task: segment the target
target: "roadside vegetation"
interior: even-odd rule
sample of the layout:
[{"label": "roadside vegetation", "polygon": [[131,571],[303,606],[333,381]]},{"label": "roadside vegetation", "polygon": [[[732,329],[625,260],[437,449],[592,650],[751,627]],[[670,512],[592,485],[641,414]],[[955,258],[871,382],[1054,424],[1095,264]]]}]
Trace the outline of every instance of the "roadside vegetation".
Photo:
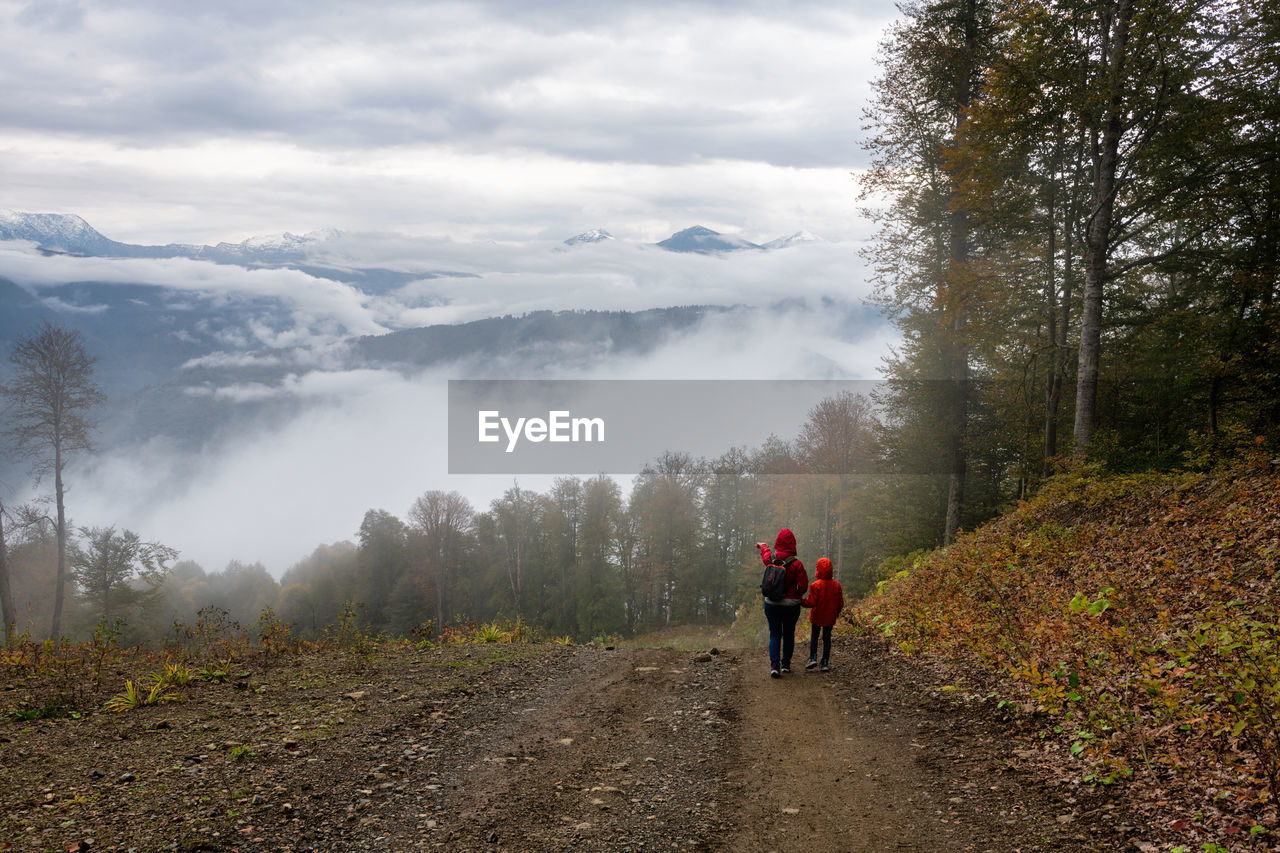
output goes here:
[{"label": "roadside vegetation", "polygon": [[1039,493],[1003,517],[959,537],[950,547],[885,563],[885,581],[851,613],[855,627],[884,639],[904,655],[945,661],[963,673],[969,699],[990,702],[998,712],[1028,727],[1039,744],[1034,757],[1084,785],[1123,785],[1160,826],[1198,850],[1245,838],[1274,844],[1280,798],[1280,627],[1276,626],[1280,586],[1280,478],[1264,457],[1217,473],[1102,475],[1086,466],[1050,479]]}]

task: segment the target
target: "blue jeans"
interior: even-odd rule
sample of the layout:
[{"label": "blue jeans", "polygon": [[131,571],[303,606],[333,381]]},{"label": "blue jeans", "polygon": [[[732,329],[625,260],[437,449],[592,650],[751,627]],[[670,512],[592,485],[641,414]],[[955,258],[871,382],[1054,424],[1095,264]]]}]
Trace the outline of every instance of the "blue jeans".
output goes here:
[{"label": "blue jeans", "polygon": [[794,650],[795,628],[802,609],[800,605],[776,605],[765,601],[764,609],[770,632],[769,653],[771,668],[790,667],[791,659]]},{"label": "blue jeans", "polygon": [[816,653],[818,644],[819,636],[821,636],[823,653],[821,658],[823,664],[827,664],[830,657],[832,629],[833,626],[823,626],[811,625],[811,635],[809,649],[809,659],[816,659]]}]

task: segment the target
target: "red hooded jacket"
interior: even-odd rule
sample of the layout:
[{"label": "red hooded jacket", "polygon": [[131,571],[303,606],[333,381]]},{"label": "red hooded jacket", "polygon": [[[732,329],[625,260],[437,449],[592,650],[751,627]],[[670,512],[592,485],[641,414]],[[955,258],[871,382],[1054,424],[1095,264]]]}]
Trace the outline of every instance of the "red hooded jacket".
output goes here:
[{"label": "red hooded jacket", "polygon": [[[786,605],[799,605],[809,586],[807,570],[799,559],[795,559],[787,567],[786,573],[787,583],[787,597],[780,603]],[[780,560],[796,556],[796,542],[794,534],[785,528],[780,530],[776,538],[774,552],[771,552],[767,545],[761,545],[760,550],[763,563],[767,565],[774,559]]]},{"label": "red hooded jacket", "polygon": [[821,627],[834,625],[844,606],[842,588],[839,582],[833,579],[833,571],[831,561],[825,557],[819,559],[816,564],[817,579],[809,588],[809,592],[801,602],[804,607],[810,608],[810,624]]}]

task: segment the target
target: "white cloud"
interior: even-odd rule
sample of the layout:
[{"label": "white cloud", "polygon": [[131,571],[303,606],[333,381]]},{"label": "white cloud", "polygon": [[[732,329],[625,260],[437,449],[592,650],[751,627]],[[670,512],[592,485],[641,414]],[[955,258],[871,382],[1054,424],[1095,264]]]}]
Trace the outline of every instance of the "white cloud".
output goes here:
[{"label": "white cloud", "polygon": [[[224,305],[232,301],[272,299],[289,310],[293,325],[285,329],[275,329],[258,318],[250,318],[244,330],[223,330],[218,334],[236,348],[252,344],[271,347],[301,346],[313,343],[318,338],[336,340],[348,335],[376,334],[385,331],[366,306],[366,297],[351,286],[287,269],[250,269],[182,258],[156,259],[120,259],[86,258],[64,255],[45,257],[30,250],[28,243],[0,243],[0,274],[33,291],[67,282],[88,281],[104,284],[142,284],[170,289]],[[67,310],[101,312],[98,306],[80,308],[63,304]]]},{"label": "white cloud", "polygon": [[238,240],[257,233],[336,226],[499,237],[543,236],[587,222],[637,236],[708,220],[772,236],[800,229],[852,236],[847,172],[864,160],[858,145],[876,41],[893,4],[652,2],[626,4],[382,3],[271,3],[269,9],[236,2],[192,7],[167,4],[0,0],[0,71],[0,82],[10,94],[0,123],[6,142],[0,169],[8,205],[26,210],[79,212],[114,239],[143,242]]}]

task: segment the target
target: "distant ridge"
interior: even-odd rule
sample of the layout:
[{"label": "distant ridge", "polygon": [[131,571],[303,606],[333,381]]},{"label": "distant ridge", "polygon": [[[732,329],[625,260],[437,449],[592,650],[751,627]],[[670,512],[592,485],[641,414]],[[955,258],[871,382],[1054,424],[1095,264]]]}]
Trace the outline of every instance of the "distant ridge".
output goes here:
[{"label": "distant ridge", "polygon": [[[325,244],[343,236],[343,231],[324,229],[301,235],[286,232],[276,235],[251,237],[238,243],[222,242],[212,246],[173,243],[162,245],[139,245],[120,242],[104,236],[78,215],[0,210],[0,240],[20,240],[33,242],[42,253],[112,258],[189,258],[236,265],[296,265],[308,263]],[[799,231],[761,245],[735,236],[726,235],[699,224],[675,233],[655,245],[669,251],[700,254],[715,254],[748,250],[772,250],[826,242],[807,231]],[[605,228],[593,228],[562,241],[568,247],[618,241]],[[433,277],[457,274],[443,271],[432,271],[417,276]]]},{"label": "distant ridge", "polygon": [[239,243],[222,242],[215,246],[182,244],[142,245],[123,243],[107,238],[91,226],[81,216],[70,214],[40,214],[5,210],[0,212],[0,240],[24,240],[36,243],[37,247],[47,254],[61,253],[96,257],[161,258],[184,257],[226,263],[281,263],[302,261],[306,256],[307,250],[322,242],[340,236],[341,232],[329,229],[299,236],[288,233],[263,237],[252,237]]}]

